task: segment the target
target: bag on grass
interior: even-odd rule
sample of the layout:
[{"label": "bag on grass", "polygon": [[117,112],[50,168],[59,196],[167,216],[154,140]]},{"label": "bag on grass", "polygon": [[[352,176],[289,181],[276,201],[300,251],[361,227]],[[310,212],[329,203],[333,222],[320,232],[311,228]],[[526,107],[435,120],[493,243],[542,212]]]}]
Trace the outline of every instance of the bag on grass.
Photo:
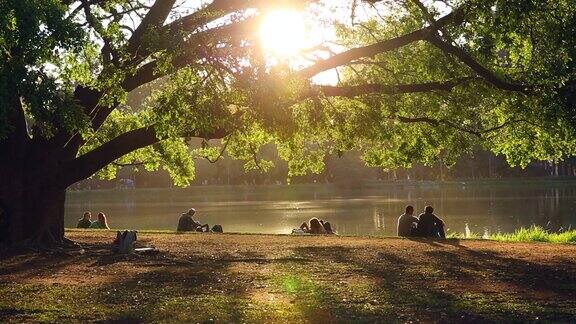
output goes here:
[{"label": "bag on grass", "polygon": [[212,232],[219,233],[223,233],[223,229],[221,225],[214,225],[211,230]]},{"label": "bag on grass", "polygon": [[117,253],[124,254],[129,254],[134,252],[135,245],[137,238],[137,231],[131,230],[126,230],[122,232],[118,231],[117,236],[115,241],[117,249]]}]

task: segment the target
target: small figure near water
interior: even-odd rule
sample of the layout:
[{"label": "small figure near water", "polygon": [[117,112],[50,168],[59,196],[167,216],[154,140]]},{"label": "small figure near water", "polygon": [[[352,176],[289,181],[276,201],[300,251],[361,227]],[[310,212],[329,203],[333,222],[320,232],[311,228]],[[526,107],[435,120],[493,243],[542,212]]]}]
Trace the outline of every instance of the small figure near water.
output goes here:
[{"label": "small figure near water", "polygon": [[[178,222],[177,231],[188,231],[205,232],[209,232],[210,228],[208,224],[202,224],[198,221],[192,218],[196,212],[195,208],[190,208],[186,213],[182,213]],[[222,228],[219,224],[217,228],[216,225],[212,228],[218,229],[213,232],[222,232]]]},{"label": "small figure near water", "polygon": [[332,229],[331,225],[329,222],[325,222],[314,217],[314,218],[310,219],[309,223],[305,222],[300,226],[300,228],[304,233],[313,234],[335,234],[335,233]]},{"label": "small figure near water", "polygon": [[320,220],[320,221],[324,228],[326,232],[326,234],[336,234],[333,230],[331,224],[329,222],[325,222],[322,220]]},{"label": "small figure near water", "polygon": [[397,226],[397,235],[399,236],[406,237],[417,236],[417,228],[419,219],[413,215],[414,213],[414,206],[408,205],[405,209],[405,213],[401,215],[398,219]]},{"label": "small figure near water", "polygon": [[109,225],[108,227],[107,219],[105,214],[101,212],[99,212],[97,216],[98,220],[91,223],[90,228],[97,229],[110,229]]},{"label": "small figure near water", "polygon": [[445,239],[444,223],[442,219],[433,214],[434,210],[432,206],[426,206],[424,212],[425,213],[420,214],[419,217],[417,229],[419,236]]},{"label": "small figure near water", "polygon": [[87,211],[85,212],[84,213],[82,219],[79,220],[77,226],[77,228],[83,228],[85,229],[90,228],[91,224],[92,224],[91,217],[91,212]]}]

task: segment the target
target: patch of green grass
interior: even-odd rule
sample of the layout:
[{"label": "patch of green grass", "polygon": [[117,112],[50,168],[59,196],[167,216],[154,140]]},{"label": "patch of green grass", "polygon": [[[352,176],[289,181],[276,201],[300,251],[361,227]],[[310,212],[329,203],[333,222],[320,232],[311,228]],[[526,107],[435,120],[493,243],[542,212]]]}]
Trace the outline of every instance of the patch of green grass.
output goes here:
[{"label": "patch of green grass", "polygon": [[483,237],[479,233],[473,232],[466,233],[454,232],[449,232],[446,234],[446,238],[449,239],[482,239]]},{"label": "patch of green grass", "polygon": [[[397,297],[391,295],[366,277],[356,276],[350,281],[350,267],[333,273],[330,268],[338,267],[339,263],[324,263],[320,262],[313,265],[293,265],[289,267],[285,265],[276,268],[275,274],[269,280],[272,291],[282,295],[290,301],[291,313],[290,322],[294,322],[294,319],[301,319],[306,322],[352,322],[359,321],[368,322],[377,321],[394,322],[397,318],[391,303]],[[334,280],[343,274],[349,280]]]},{"label": "patch of green grass", "polygon": [[533,226],[529,228],[522,228],[513,233],[505,233],[493,234],[488,239],[505,242],[537,242],[560,243],[576,243],[576,230],[567,231],[560,233],[547,232],[544,228],[537,226]]},{"label": "patch of green grass", "polygon": [[449,239],[485,239],[502,242],[541,242],[565,244],[576,243],[576,230],[572,230],[558,233],[550,232],[539,226],[534,226],[527,228],[521,228],[512,233],[499,233],[488,235],[483,235],[473,232],[466,233],[454,232],[448,232],[446,237]]},{"label": "patch of green grass", "polygon": [[50,285],[28,284],[0,284],[0,323],[4,316],[24,322],[28,321],[55,322],[63,320],[93,320],[103,318],[110,314],[110,309],[97,302],[93,304],[93,299],[95,291],[89,287],[81,289],[71,285],[54,284]]},{"label": "patch of green grass", "polygon": [[474,293],[466,293],[461,296],[455,304],[451,305],[451,310],[458,313],[473,314],[477,317],[479,316],[491,321],[500,322],[514,322],[539,321],[558,321],[559,318],[567,318],[574,317],[576,313],[573,308],[566,304],[562,303],[555,303],[553,306],[545,302],[533,302],[528,303],[518,298],[509,294],[498,294],[490,296]]}]

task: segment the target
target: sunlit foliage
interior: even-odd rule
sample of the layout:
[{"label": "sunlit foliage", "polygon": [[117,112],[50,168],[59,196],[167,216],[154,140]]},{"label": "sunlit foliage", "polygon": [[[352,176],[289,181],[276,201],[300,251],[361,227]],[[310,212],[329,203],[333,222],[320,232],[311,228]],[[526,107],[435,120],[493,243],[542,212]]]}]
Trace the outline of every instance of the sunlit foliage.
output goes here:
[{"label": "sunlit foliage", "polygon": [[[367,165],[385,168],[410,167],[415,163],[453,165],[461,154],[470,153],[479,146],[505,156],[510,164],[524,166],[535,160],[557,160],[576,154],[576,74],[576,7],[572,1],[501,1],[497,0],[403,1],[353,1],[344,14],[341,8],[323,18],[338,37],[318,50],[325,55],[309,56],[298,65],[268,58],[259,45],[257,24],[249,24],[266,9],[227,5],[222,0],[200,6],[185,2],[173,5],[156,26],[146,19],[153,1],[107,1],[103,4],[58,1],[8,0],[0,3],[0,138],[6,137],[14,127],[10,121],[11,107],[21,101],[31,137],[50,139],[60,134],[66,149],[78,142],[75,157],[90,153],[122,135],[142,128],[153,130],[158,140],[148,146],[134,148],[102,169],[98,176],[112,179],[123,165],[150,171],[162,168],[168,171],[177,185],[187,185],[194,179],[194,158],[218,159],[224,156],[245,160],[245,170],[269,170],[274,164],[260,157],[260,149],[271,142],[277,146],[280,157],[288,162],[289,176],[321,172],[326,155],[352,150],[360,152]],[[302,67],[322,64],[324,58],[350,49],[367,47],[428,28],[452,12],[456,18],[404,45],[336,63],[339,79],[333,88],[314,85],[310,78],[326,68],[306,76]],[[205,141],[203,147],[190,152],[186,141],[193,137],[222,139],[217,148]],[[127,96],[152,82],[151,91],[135,104],[130,104]],[[149,23],[152,27],[139,31],[138,22]],[[94,97],[97,105],[84,97],[82,91]],[[314,8],[331,5],[322,0]],[[301,2],[297,9],[312,10]],[[357,89],[355,94],[346,94],[345,89]],[[420,84],[434,87],[418,90]]]}]

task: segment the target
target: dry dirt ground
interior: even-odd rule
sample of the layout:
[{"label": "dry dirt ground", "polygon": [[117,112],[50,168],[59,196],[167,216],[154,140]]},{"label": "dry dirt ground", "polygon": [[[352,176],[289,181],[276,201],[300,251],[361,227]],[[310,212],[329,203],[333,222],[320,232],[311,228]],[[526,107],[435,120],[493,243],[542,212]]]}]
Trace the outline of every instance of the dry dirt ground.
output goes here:
[{"label": "dry dirt ground", "polygon": [[0,255],[0,322],[87,322],[369,322],[576,322],[576,245],[563,245],[532,243],[504,243],[476,240],[453,240],[439,241],[386,238],[217,234],[139,234],[139,241],[157,247],[157,254],[124,256],[111,254],[110,244],[116,233],[105,231],[71,231],[67,236],[83,244],[86,251],[82,254],[53,253],[49,254]]}]

